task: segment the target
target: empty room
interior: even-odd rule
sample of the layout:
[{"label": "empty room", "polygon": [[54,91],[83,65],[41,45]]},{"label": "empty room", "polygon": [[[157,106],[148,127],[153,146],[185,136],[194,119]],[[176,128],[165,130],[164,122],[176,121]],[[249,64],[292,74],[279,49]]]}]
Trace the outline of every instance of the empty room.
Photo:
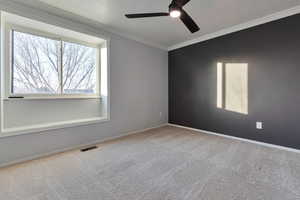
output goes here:
[{"label": "empty room", "polygon": [[98,0],[0,0],[0,200],[300,200],[300,0],[290,0]]}]

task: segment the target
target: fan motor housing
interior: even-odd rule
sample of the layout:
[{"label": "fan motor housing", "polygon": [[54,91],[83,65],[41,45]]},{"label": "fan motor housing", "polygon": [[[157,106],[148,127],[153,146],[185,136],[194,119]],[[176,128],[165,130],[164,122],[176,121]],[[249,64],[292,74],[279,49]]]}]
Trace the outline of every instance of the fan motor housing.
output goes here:
[{"label": "fan motor housing", "polygon": [[180,11],[181,10],[180,7],[181,6],[179,6],[174,3],[173,3],[169,5],[169,12],[176,11]]}]

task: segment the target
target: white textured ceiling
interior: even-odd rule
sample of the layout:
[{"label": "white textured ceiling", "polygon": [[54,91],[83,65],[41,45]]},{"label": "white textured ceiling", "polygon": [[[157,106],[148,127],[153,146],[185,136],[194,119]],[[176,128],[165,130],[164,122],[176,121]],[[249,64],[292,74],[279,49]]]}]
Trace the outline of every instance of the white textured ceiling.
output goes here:
[{"label": "white textured ceiling", "polygon": [[192,0],[185,6],[185,10],[189,13],[198,24],[202,30],[192,35],[178,19],[173,19],[169,17],[138,19],[128,19],[123,16],[127,13],[154,12],[167,11],[169,5],[171,0],[86,0],[38,0],[47,4],[102,23],[107,27],[114,30],[119,31],[127,35],[131,35],[138,38],[142,38],[148,41],[165,47],[169,47],[210,33],[255,19],[259,18],[293,7],[300,5],[300,0]]}]

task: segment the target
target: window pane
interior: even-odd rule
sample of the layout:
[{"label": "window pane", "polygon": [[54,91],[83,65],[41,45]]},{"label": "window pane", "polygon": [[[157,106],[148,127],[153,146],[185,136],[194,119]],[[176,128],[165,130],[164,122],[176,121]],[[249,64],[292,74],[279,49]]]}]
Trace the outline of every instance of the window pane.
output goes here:
[{"label": "window pane", "polygon": [[12,93],[17,94],[52,94],[60,92],[59,76],[60,66],[59,62],[60,58],[60,41],[50,39],[21,32],[13,31],[12,33],[13,41],[12,39],[13,51],[13,65],[12,74],[13,78],[12,85]]},{"label": "window pane", "polygon": [[73,43],[63,42],[63,92],[69,94],[95,94],[97,90],[96,79],[97,69],[96,71],[97,55],[97,49]]}]

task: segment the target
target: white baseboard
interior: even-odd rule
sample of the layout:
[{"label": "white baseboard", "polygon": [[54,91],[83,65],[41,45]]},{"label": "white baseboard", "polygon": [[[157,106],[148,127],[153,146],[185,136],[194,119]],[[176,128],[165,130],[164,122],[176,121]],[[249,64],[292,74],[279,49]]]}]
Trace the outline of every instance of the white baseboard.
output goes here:
[{"label": "white baseboard", "polygon": [[190,130],[207,134],[218,136],[226,138],[228,138],[241,141],[250,143],[264,146],[278,149],[292,152],[299,153],[300,153],[300,150],[292,148],[286,147],[285,147],[278,145],[270,144],[253,140],[249,139],[239,138],[240,137],[231,136],[223,134],[210,131],[198,129],[188,127],[174,124],[169,123],[168,125],[171,126],[185,129]]},{"label": "white baseboard", "polygon": [[135,134],[140,133],[153,129],[154,129],[169,125],[166,123],[158,126],[152,127],[125,133],[118,136],[111,137],[95,141],[91,143],[81,144],[76,146],[64,148],[62,149],[58,149],[54,151],[46,153],[44,153],[20,159],[5,163],[1,163],[0,166],[0,168],[11,166],[17,164],[34,160],[44,157],[45,157],[61,153],[78,149],[81,149],[90,146],[95,145],[112,140]]}]

